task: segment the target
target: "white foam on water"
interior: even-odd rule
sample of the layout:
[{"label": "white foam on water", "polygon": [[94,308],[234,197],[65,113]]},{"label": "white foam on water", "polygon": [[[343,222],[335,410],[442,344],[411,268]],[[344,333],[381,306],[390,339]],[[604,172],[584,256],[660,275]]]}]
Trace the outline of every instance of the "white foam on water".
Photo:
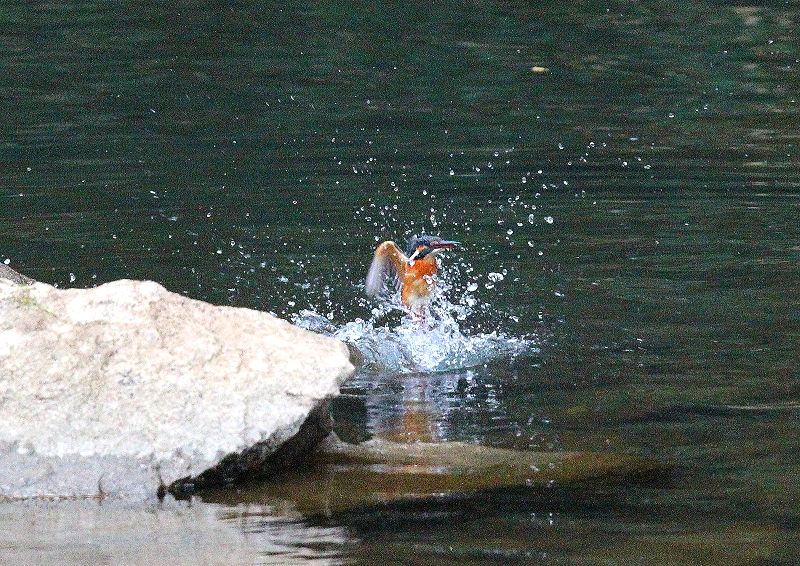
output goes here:
[{"label": "white foam on water", "polygon": [[378,372],[401,373],[449,371],[478,366],[501,359],[511,359],[521,354],[537,350],[535,338],[510,336],[500,331],[470,333],[462,326],[471,313],[475,302],[470,295],[464,295],[456,305],[445,298],[446,287],[442,287],[436,294],[424,318],[411,313],[400,304],[399,293],[384,299],[373,310],[369,320],[360,318],[338,325],[313,310],[303,310],[292,317],[294,323],[301,327],[335,337],[356,348],[364,358],[365,369]]}]

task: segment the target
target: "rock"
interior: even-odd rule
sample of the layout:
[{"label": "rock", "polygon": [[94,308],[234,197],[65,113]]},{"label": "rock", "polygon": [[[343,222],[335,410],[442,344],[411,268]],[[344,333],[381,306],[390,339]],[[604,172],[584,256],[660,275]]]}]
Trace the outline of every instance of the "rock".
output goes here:
[{"label": "rock", "polygon": [[[668,479],[672,470],[671,466],[651,459],[615,453],[518,451],[457,442],[416,443],[399,443],[376,439],[358,444],[343,443],[332,433],[318,448],[311,465],[280,476],[277,481],[243,486],[237,492],[237,501],[268,504],[277,509],[288,502],[307,517],[368,510],[386,505],[425,501],[431,503],[468,497],[482,497],[506,491],[568,489],[580,490],[581,486],[660,481]],[[231,494],[221,491],[207,491],[199,495],[206,502],[228,502]]]},{"label": "rock", "polygon": [[30,284],[34,282],[34,280],[29,278],[14,270],[8,266],[0,262],[0,279],[5,279],[18,284]]},{"label": "rock", "polygon": [[540,452],[505,449],[458,442],[415,443],[400,443],[377,439],[357,444],[344,443],[332,434],[318,448],[319,455],[325,462],[342,467],[380,467],[382,473],[413,474],[419,476],[429,476],[424,482],[436,491],[463,491],[523,485],[528,486],[543,486],[596,480],[650,478],[661,476],[670,468],[659,462],[640,457],[613,453],[583,452]]},{"label": "rock", "polygon": [[159,488],[181,491],[195,481],[206,486],[263,474],[295,462],[330,432],[330,422],[325,405],[353,370],[344,343],[312,333],[258,311],[215,306],[174,294],[154,282],[117,281],[91,289],[59,290],[40,282],[22,286],[3,278],[0,287],[0,498],[44,495],[77,496],[116,493],[152,494]]}]

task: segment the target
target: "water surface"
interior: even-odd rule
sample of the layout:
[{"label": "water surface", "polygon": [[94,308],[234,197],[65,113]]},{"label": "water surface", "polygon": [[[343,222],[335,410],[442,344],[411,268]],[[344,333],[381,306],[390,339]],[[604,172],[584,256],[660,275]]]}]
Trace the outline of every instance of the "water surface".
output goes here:
[{"label": "water surface", "polygon": [[[280,487],[256,486],[206,495],[181,515],[170,509],[131,510],[193,526],[170,537],[184,550],[197,532],[223,537],[250,562],[298,558],[293,550],[275,550],[275,541],[293,539],[302,560],[427,563],[506,561],[594,564],[669,563],[794,563],[798,552],[800,352],[800,159],[798,8],[793,2],[595,3],[540,6],[514,2],[385,3],[137,2],[51,2],[36,5],[14,0],[0,6],[0,256],[32,277],[63,286],[90,286],[122,277],[152,279],[197,299],[270,311],[286,318],[325,317],[332,331],[381,346],[375,329],[399,324],[399,315],[364,297],[361,285],[375,241],[426,231],[465,242],[463,249],[446,259],[449,302],[460,337],[498,336],[528,346],[445,366],[379,362],[379,347],[336,405],[339,435],[353,439],[457,440],[519,449],[611,451],[650,456],[677,464],[670,485],[595,487],[541,493],[500,491],[336,513],[284,512],[297,503]],[[77,522],[69,507],[32,515],[27,504],[2,504],[3,525],[34,517],[51,543],[45,548],[35,536],[2,542],[0,556],[83,563],[147,544],[122,513],[93,512],[90,522]],[[74,533],[99,553],[86,553],[55,533]]]}]

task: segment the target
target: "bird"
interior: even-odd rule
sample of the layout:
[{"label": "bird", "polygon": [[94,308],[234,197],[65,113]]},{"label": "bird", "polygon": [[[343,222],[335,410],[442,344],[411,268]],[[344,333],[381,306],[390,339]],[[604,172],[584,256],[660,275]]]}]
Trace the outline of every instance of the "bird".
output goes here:
[{"label": "bird", "polygon": [[452,249],[460,245],[458,241],[446,240],[439,237],[423,235],[410,237],[404,254],[394,241],[384,241],[377,246],[366,278],[365,291],[370,296],[377,296],[383,289],[388,275],[394,272],[398,277],[403,305],[413,312],[421,313],[429,303],[432,291],[435,287],[438,268],[437,257],[442,251]]}]

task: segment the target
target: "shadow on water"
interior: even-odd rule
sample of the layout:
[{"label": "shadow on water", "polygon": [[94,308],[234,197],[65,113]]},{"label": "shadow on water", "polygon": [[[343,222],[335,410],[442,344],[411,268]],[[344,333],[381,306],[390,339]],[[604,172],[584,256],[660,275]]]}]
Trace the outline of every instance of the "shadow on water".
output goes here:
[{"label": "shadow on water", "polygon": [[[670,486],[670,474],[654,468],[643,474],[630,473],[625,477],[574,481],[565,486],[550,482],[534,487],[513,484],[520,480],[508,477],[509,470],[492,467],[473,472],[465,469],[448,471],[445,465],[426,470],[423,466],[364,465],[344,460],[334,464],[322,455],[311,468],[303,472],[286,473],[270,481],[203,492],[195,500],[213,504],[263,507],[271,515],[287,510],[292,514],[299,513],[306,524],[324,528],[345,526],[352,539],[361,542],[353,548],[365,560],[375,552],[399,560],[425,561],[438,554],[447,559],[456,559],[465,553],[473,558],[502,557],[520,559],[533,556],[530,549],[549,545],[547,541],[558,529],[553,526],[574,516],[616,521],[622,516],[631,521],[638,521],[646,513],[626,500],[631,490],[646,491]],[[510,519],[522,519],[529,526],[523,538],[503,537],[493,530]],[[479,524],[491,529],[478,534],[470,531]],[[420,536],[423,540],[408,547],[408,541]]]},{"label": "shadow on water", "polygon": [[[686,477],[673,477],[674,482],[651,478],[630,482],[583,482],[567,486],[497,488],[468,493],[416,493],[397,498],[399,484],[380,471],[319,469],[317,473],[284,476],[273,482],[205,493],[200,498],[206,502],[261,506],[272,515],[286,509],[300,513],[307,525],[325,528],[345,526],[354,543],[348,555],[363,562],[389,557],[393,563],[424,563],[428,561],[499,560],[526,562],[534,558],[559,561],[578,553],[582,563],[592,564],[613,560],[626,561],[632,547],[641,554],[643,563],[658,555],[676,563],[701,563],[711,557],[742,562],[790,563],[797,544],[784,536],[798,526],[785,518],[763,527],[752,522],[753,507],[731,505],[721,498],[693,500],[693,494],[677,487]],[[425,483],[413,479],[408,485],[420,486]],[[754,535],[762,544],[752,545]]]}]

